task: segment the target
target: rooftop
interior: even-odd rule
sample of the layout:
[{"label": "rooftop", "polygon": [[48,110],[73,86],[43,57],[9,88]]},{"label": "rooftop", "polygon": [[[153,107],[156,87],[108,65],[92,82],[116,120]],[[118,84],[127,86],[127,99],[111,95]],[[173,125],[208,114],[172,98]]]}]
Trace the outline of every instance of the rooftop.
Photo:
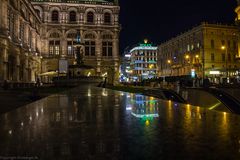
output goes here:
[{"label": "rooftop", "polygon": [[30,0],[33,2],[42,2],[57,3],[72,3],[87,4],[99,4],[110,5],[117,4],[118,2],[114,0]]}]

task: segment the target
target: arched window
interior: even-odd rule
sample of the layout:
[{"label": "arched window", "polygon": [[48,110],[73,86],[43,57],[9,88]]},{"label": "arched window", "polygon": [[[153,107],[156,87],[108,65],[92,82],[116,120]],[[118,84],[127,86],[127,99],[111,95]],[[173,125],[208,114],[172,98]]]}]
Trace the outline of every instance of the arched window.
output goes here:
[{"label": "arched window", "polygon": [[94,13],[92,12],[88,12],[87,15],[87,22],[89,23],[93,23],[94,21]]},{"label": "arched window", "polygon": [[111,23],[111,14],[109,13],[105,13],[104,16],[104,23],[108,23],[107,24]]},{"label": "arched window", "polygon": [[55,11],[52,11],[52,21],[54,22],[58,22],[59,20],[59,14],[57,10],[53,10]]},{"label": "arched window", "polygon": [[76,22],[76,12],[75,11],[71,11],[69,14],[69,21],[72,22]]}]

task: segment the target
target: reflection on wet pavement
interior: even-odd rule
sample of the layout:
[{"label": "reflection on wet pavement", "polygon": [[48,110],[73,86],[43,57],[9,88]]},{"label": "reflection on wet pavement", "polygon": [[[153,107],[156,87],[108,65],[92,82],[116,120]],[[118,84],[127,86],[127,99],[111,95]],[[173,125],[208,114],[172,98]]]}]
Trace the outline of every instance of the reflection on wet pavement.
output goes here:
[{"label": "reflection on wet pavement", "polygon": [[211,111],[197,107],[175,103],[171,101],[164,101],[153,98],[135,94],[120,92],[88,86],[82,86],[62,94],[54,95],[9,113],[0,116],[0,157],[20,156],[29,157],[37,157],[43,160],[52,159],[125,159],[220,159],[240,159],[240,120],[239,116],[225,113]]}]

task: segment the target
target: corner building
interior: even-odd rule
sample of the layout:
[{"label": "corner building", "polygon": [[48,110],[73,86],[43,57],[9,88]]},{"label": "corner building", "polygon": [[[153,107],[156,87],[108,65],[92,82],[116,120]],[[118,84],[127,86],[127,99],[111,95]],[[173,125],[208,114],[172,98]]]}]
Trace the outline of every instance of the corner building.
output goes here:
[{"label": "corner building", "polygon": [[194,70],[199,78],[206,77],[210,78],[214,82],[218,83],[222,78],[231,77],[235,77],[239,75],[240,65],[238,61],[239,55],[239,31],[237,26],[230,26],[226,25],[214,24],[202,23],[202,24],[166,42],[159,45],[158,48],[159,57],[158,60],[158,66],[160,74],[159,76],[180,76],[191,75],[192,71]]},{"label": "corner building", "polygon": [[83,52],[83,60],[84,64],[94,67],[95,75],[101,75],[109,71],[109,69],[114,70],[116,73],[119,69],[119,34],[120,30],[119,19],[119,12],[120,8],[117,1],[95,0],[31,0],[36,12],[42,21],[41,30],[41,53],[43,57],[42,65],[43,72],[58,71],[58,63],[59,59],[67,59],[69,65],[74,64],[76,59],[76,48],[77,36],[80,35],[80,40],[84,47]]},{"label": "corner building", "polygon": [[1,0],[0,5],[0,82],[7,80],[13,83],[24,82],[34,82],[36,79],[36,75],[40,74],[41,68],[41,63],[40,50],[41,46],[40,33],[41,22],[40,18],[36,13],[33,7],[28,0]]},{"label": "corner building", "polygon": [[141,81],[145,79],[149,79],[157,77],[157,47],[146,41],[142,44],[140,44],[135,47],[133,47],[130,51],[131,56],[130,57],[130,69],[131,81]]}]

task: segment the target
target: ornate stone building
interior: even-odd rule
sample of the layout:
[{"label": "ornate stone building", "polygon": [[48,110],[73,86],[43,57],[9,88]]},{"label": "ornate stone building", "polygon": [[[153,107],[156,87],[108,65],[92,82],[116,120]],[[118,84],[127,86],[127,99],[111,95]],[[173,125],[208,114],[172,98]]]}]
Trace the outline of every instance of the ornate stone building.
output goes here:
[{"label": "ornate stone building", "polygon": [[1,0],[0,5],[0,82],[4,80],[8,80],[12,82],[33,82],[36,80],[36,76],[40,73],[41,69],[40,46],[40,30],[41,22],[40,18],[36,13],[33,7],[28,0]]},{"label": "ornate stone building", "polygon": [[119,12],[120,8],[117,0],[112,1],[100,0],[32,0],[33,5],[42,22],[41,39],[41,49],[40,51],[43,57],[43,72],[55,71],[58,70],[58,63],[59,59],[67,59],[69,65],[74,64],[76,60],[76,48],[77,35],[83,46],[83,60],[84,64],[93,66],[95,71],[94,75],[102,75],[110,70],[116,73],[119,69],[119,33],[120,29],[119,20]]},{"label": "ornate stone building", "polygon": [[215,24],[202,23],[201,25],[194,28],[166,42],[159,45],[158,50],[159,54],[158,63],[160,74],[160,76],[176,76],[191,75],[192,71],[196,73],[198,77],[203,77],[207,76],[216,82],[220,81],[222,77],[234,77],[239,75],[240,63],[236,60],[239,56],[239,31],[237,26],[229,26],[225,25]]},{"label": "ornate stone building", "polygon": [[59,69],[59,60],[63,59],[67,60],[69,65],[76,63],[77,41],[81,40],[82,59],[85,64],[94,67],[94,75],[105,75],[110,72],[115,73],[119,70],[119,33],[120,29],[119,20],[119,12],[120,8],[117,0],[112,1],[100,0],[13,0],[1,0],[0,7],[0,81],[7,80],[14,82],[32,82],[36,81],[38,75],[45,72],[56,71]]}]

